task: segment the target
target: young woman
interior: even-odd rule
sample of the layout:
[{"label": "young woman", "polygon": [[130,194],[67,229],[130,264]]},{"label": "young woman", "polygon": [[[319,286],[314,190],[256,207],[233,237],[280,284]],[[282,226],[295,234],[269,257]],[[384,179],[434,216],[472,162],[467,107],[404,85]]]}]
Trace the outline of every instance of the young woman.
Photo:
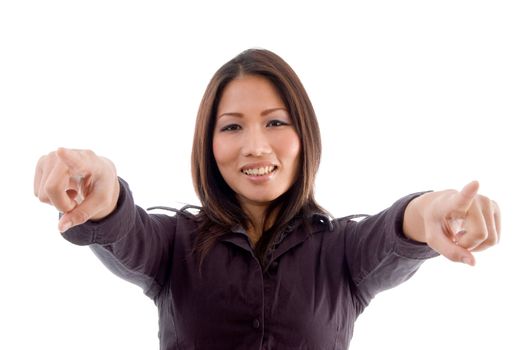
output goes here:
[{"label": "young woman", "polygon": [[197,115],[192,157],[192,172],[195,189],[201,202],[198,213],[182,208],[173,216],[149,214],[135,205],[128,184],[118,176],[112,162],[86,150],[59,149],[39,159],[35,177],[35,193],[41,201],[53,205],[62,213],[58,226],[65,238],[76,244],[89,245],[100,259],[116,274],[141,286],[159,308],[161,349],[347,349],[355,320],[378,292],[395,286],[408,279],[426,259],[441,254],[452,260],[474,265],[473,252],[488,248],[498,242],[500,231],[500,214],[496,202],[477,194],[478,182],[472,182],[459,191],[451,190],[413,194],[398,200],[391,207],[376,215],[357,221],[350,217],[333,219],[314,200],[313,187],[321,151],[320,135],[315,113],[300,80],[286,62],[267,50],[247,50],[218,69],[207,88]]}]

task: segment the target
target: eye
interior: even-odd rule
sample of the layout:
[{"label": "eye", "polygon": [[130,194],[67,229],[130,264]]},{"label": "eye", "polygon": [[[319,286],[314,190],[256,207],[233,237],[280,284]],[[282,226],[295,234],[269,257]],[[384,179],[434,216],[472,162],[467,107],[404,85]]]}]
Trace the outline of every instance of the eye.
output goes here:
[{"label": "eye", "polygon": [[290,124],[280,120],[270,120],[272,121],[268,122],[267,126],[276,127],[288,125]]},{"label": "eye", "polygon": [[226,131],[236,131],[241,129],[240,125],[236,124],[230,124],[225,126],[220,129],[221,132]]}]

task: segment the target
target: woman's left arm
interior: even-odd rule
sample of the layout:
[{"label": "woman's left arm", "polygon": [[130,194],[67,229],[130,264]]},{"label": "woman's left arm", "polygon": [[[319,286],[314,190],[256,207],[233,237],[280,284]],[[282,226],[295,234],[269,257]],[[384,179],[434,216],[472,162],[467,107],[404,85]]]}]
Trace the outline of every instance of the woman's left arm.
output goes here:
[{"label": "woman's left arm", "polygon": [[427,193],[416,198],[409,203],[404,214],[403,229],[406,236],[413,240],[425,243],[442,255],[453,261],[466,263],[473,266],[476,262],[472,252],[481,251],[494,245],[499,241],[501,216],[497,203],[487,197],[477,194],[479,187],[479,182],[473,181],[465,186],[461,191],[449,190]]}]

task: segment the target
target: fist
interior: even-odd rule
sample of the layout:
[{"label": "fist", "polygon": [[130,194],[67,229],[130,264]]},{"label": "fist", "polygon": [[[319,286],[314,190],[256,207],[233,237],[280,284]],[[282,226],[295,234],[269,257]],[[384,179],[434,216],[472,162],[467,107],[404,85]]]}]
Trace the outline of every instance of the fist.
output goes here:
[{"label": "fist", "polygon": [[114,164],[108,159],[96,155],[92,150],[78,150],[59,148],[58,150],[40,158],[36,166],[34,182],[34,194],[40,201],[51,205],[64,214],[59,221],[59,231],[63,232],[74,226],[84,223],[89,220],[99,220],[107,216],[115,209],[119,195],[119,183]]}]

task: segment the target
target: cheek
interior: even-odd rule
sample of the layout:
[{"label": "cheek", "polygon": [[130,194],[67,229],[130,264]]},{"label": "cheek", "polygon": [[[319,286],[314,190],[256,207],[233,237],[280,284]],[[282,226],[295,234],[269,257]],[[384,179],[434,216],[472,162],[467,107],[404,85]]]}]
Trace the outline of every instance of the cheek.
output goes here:
[{"label": "cheek", "polygon": [[299,158],[301,147],[301,143],[298,135],[294,132],[289,135],[285,137],[282,143],[282,148],[281,150],[282,154],[293,161],[297,161]]},{"label": "cheek", "polygon": [[225,156],[224,153],[224,147],[222,147],[221,138],[219,137],[214,136],[212,144],[214,158],[218,164],[222,163]]},{"label": "cheek", "polygon": [[225,163],[227,163],[232,160],[233,154],[232,149],[232,145],[229,145],[229,142],[219,135],[220,136],[214,136],[212,143],[213,153],[216,162],[219,167],[226,165]]}]

